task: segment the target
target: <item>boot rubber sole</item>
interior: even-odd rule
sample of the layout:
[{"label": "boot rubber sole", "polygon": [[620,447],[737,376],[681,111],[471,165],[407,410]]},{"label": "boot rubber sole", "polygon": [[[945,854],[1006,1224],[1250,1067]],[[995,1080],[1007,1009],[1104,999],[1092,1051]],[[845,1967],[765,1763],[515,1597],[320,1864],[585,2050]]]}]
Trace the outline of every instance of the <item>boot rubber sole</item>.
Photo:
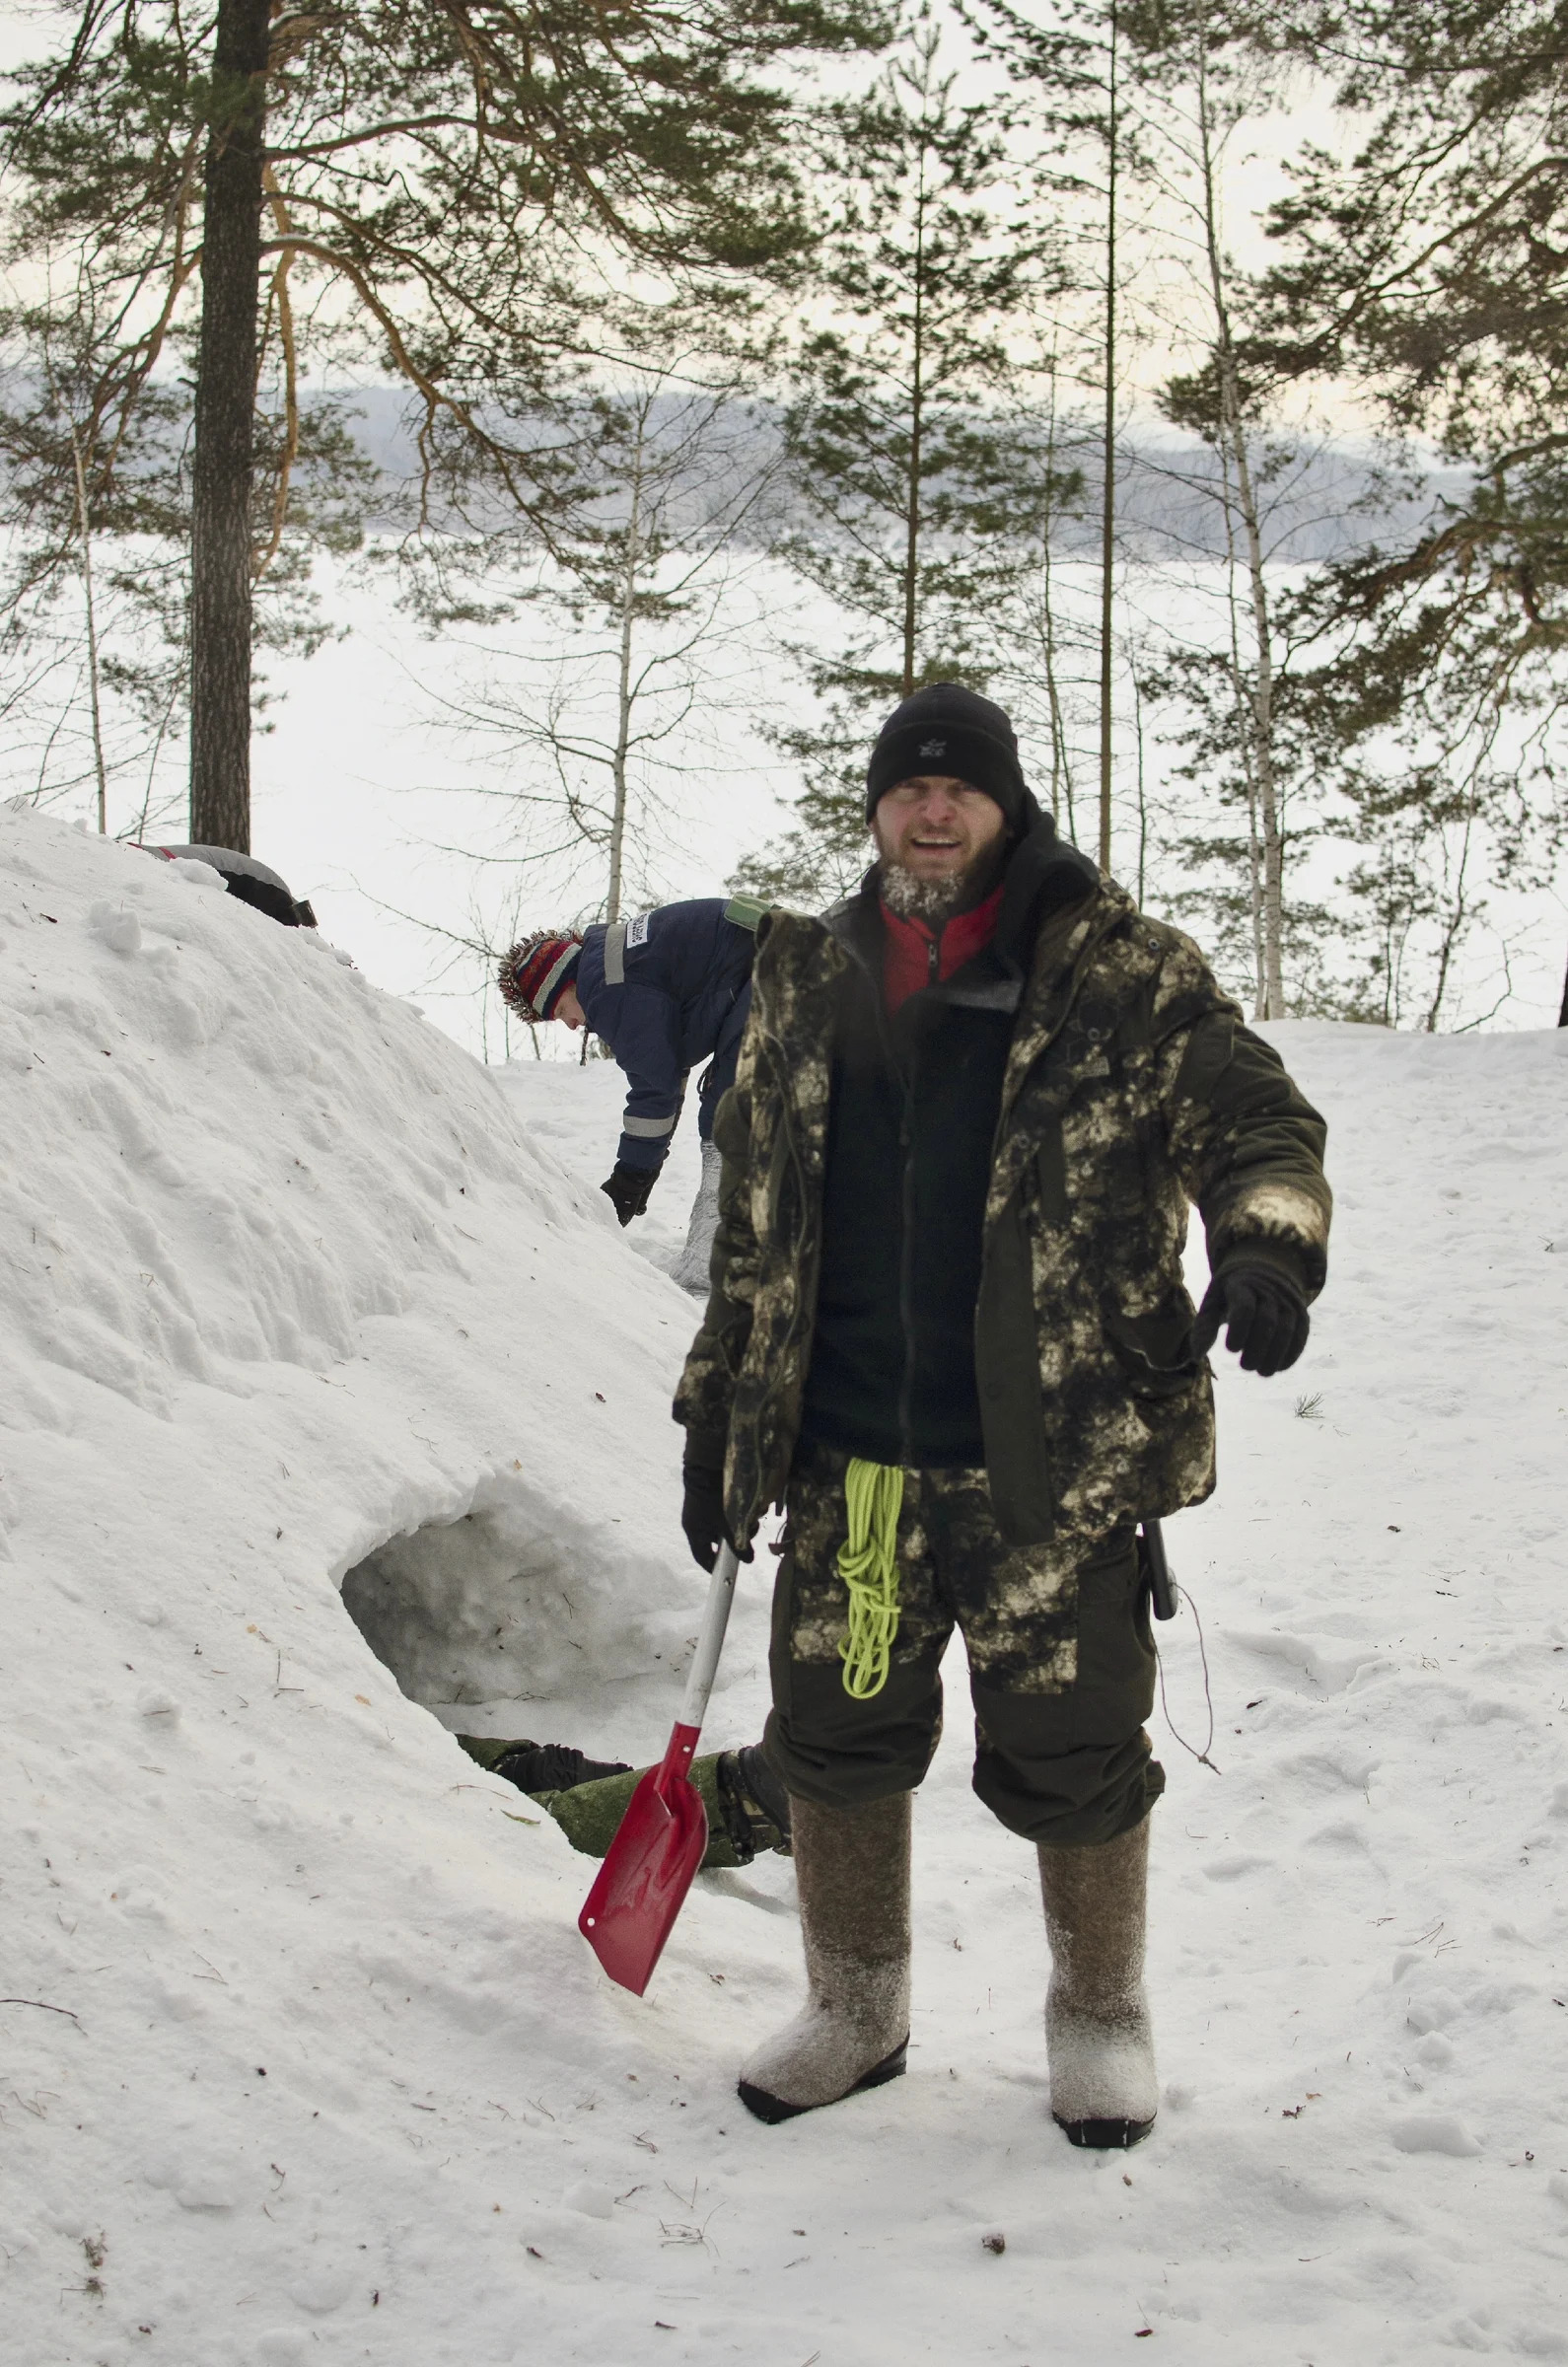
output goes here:
[{"label": "boot rubber sole", "polygon": [[1052,2115],[1072,2145],[1080,2147],[1105,2150],[1127,2150],[1147,2137],[1154,2127],[1154,2118],[1141,2121],[1115,2117],[1069,2120]]},{"label": "boot rubber sole", "polygon": [[743,2080],[737,2084],[739,2097],[753,2116],[766,2124],[774,2125],[813,2111],[824,2109],[851,2096],[876,2088],[905,2073],[908,2042],[907,2038],[887,2056],[869,2070],[839,2097],[826,2100],[822,2106],[790,2103]]}]

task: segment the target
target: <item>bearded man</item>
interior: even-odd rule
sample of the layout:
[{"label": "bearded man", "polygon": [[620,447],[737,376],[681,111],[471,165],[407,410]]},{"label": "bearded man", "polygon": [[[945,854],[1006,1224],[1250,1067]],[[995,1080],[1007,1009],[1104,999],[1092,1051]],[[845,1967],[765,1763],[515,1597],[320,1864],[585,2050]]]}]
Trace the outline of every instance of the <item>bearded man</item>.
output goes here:
[{"label": "bearded man", "polygon": [[[1026,787],[1008,716],[964,686],[938,683],[905,700],[886,723],[869,760],[867,812],[878,857],[859,894],[822,920],[776,913],[763,923],[738,1075],[715,1119],[723,1166],[709,1303],[676,1400],[686,1434],[683,1528],[705,1568],[725,1538],[747,1549],[770,1502],[788,1514],[774,1605],[766,1754],[789,1795],[809,1986],[804,2011],[744,2065],[740,2095],[766,2121],[825,2106],[903,2072],[908,2032],[910,1806],[941,1729],[940,1662],[956,1623],[967,1648],[976,1736],[973,1789],[1006,1828],[1036,1846],[1052,1965],[1045,2019],[1053,2116],[1075,2144],[1127,2147],[1149,2132],[1159,2093],[1143,1971],[1149,1814],[1165,1783],[1145,1730],[1156,1679],[1137,1525],[1205,1498],[1216,1480],[1208,1350],[1222,1325],[1245,1369],[1274,1375],[1299,1356],[1324,1270],[1329,1209],[1321,1122],[1182,933],[1154,919],[1058,834]],[[1180,1273],[1190,1201],[1203,1217],[1212,1280],[1196,1316]]]}]

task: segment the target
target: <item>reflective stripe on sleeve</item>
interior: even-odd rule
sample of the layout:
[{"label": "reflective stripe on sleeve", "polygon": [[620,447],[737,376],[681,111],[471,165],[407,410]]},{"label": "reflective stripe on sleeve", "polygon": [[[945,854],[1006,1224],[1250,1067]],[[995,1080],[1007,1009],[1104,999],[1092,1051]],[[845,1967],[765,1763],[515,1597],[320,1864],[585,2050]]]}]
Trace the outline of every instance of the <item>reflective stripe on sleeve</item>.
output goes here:
[{"label": "reflective stripe on sleeve", "polygon": [[604,977],[606,985],[620,985],[625,981],[625,955],[627,923],[617,921],[606,928],[604,944]]}]

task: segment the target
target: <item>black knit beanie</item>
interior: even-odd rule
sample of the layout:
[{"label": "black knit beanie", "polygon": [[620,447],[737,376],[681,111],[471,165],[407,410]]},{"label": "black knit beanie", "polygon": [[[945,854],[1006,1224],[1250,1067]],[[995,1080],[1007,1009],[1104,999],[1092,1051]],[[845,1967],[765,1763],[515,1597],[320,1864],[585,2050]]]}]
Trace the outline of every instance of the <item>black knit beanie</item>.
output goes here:
[{"label": "black knit beanie", "polygon": [[1031,805],[1020,763],[1016,734],[1003,708],[960,683],[936,683],[920,689],[899,704],[882,727],[870,759],[867,778],[867,818],[870,823],[882,796],[904,780],[923,775],[942,775],[962,780],[989,795],[1001,808],[1014,833],[1026,826]]}]

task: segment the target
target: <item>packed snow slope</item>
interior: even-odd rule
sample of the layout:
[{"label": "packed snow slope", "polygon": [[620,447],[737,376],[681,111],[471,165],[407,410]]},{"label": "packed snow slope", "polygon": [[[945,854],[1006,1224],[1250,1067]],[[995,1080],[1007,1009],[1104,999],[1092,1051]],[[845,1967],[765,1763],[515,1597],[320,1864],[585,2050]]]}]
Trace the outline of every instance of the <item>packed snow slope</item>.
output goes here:
[{"label": "packed snow slope", "polygon": [[[1113,2361],[1141,2337],[1174,2362],[1407,2362],[1449,2350],[1568,2359],[1568,2013],[1561,1861],[1568,1838],[1568,1624],[1562,1545],[1568,1295],[1568,1034],[1427,1040],[1316,1026],[1276,1034],[1327,1115],[1339,1211],[1332,1278],[1303,1366],[1274,1385],[1221,1372],[1222,1492],[1169,1530],[1174,1561],[1203,1615],[1217,1723],[1208,1766],[1158,1730],[1173,1782],[1157,1819],[1151,1970],[1166,2094],[1154,2138],[1125,2161],[1072,2153],[1050,2124],[1038,2008],[1046,1964],[1031,1856],[972,1802],[961,1659],[943,1747],[916,1813],[916,2018],[909,2078],[836,2111],[765,2130],[734,2099],[737,2060],[795,1997],[799,1948],[785,1861],[700,1880],[645,2002],[607,1985],[574,1928],[589,1870],[518,1793],[476,1772],[445,1731],[467,1724],[645,1755],[664,1739],[702,1590],[677,1529],[678,1444],[667,1402],[693,1310],[657,1266],[682,1229],[684,1184],[666,1177],[641,1257],[600,1197],[620,1099],[613,1069],[516,1064],[501,1084],[312,938],[276,929],[192,874],[0,809],[0,1764],[5,1788],[0,1870],[0,2358],[36,2367],[377,2361],[395,2367],[597,2367],[613,2360],[836,2367]],[[748,1740],[762,1714],[765,1550],[748,1584],[709,1732]],[[1205,1695],[1191,1614],[1165,1637],[1171,1715],[1201,1746]],[[345,1613],[344,1584],[406,1691]]]}]

